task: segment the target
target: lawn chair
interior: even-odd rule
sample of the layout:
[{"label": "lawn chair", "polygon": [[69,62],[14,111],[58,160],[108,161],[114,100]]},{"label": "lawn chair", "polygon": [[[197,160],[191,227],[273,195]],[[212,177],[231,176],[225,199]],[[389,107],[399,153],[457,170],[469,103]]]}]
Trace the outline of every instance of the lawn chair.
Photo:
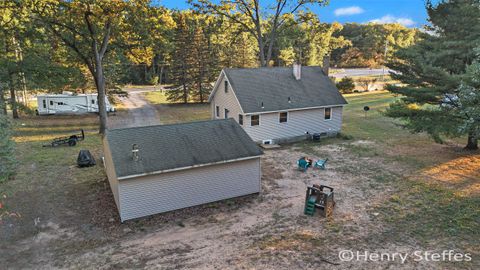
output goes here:
[{"label": "lawn chair", "polygon": [[327,161],[328,161],[328,158],[327,158],[323,160],[322,159],[317,161],[316,163],[315,161],[314,168],[318,168],[322,170],[325,170]]},{"label": "lawn chair", "polygon": [[306,157],[302,157],[297,161],[298,169],[299,170],[305,172],[306,172],[309,166],[310,166],[309,162],[304,158]]}]

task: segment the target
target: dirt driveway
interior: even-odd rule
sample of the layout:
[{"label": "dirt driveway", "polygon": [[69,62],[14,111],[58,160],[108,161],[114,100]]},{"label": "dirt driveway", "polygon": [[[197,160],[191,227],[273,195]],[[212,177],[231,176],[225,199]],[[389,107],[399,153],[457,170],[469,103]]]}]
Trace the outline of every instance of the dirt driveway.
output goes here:
[{"label": "dirt driveway", "polygon": [[116,128],[131,127],[153,125],[157,125],[161,123],[156,111],[155,107],[148,103],[143,96],[143,93],[158,90],[153,87],[144,87],[140,88],[130,87],[126,87],[123,89],[129,93],[128,97],[121,97],[119,98],[122,103],[124,108],[128,110],[126,114],[122,114],[122,117],[117,116],[113,116],[109,117],[108,122],[109,128]]}]

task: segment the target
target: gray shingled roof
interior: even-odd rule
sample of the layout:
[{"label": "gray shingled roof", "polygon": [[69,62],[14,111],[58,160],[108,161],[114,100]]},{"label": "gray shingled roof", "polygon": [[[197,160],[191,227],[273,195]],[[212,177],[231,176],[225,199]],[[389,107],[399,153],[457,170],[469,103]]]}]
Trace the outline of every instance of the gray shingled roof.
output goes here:
[{"label": "gray shingled roof", "polygon": [[[191,166],[231,160],[261,155],[262,151],[239,125],[234,119],[224,119],[177,124],[149,126],[108,130],[105,135],[109,144],[117,177],[122,177]],[[134,161],[132,157],[132,144],[137,144],[139,149],[139,161]]]},{"label": "gray shingled roof", "polygon": [[[256,68],[245,69],[243,68],[232,68],[224,69],[227,78],[235,92],[244,113],[251,113],[282,110],[335,105],[342,105],[347,103],[334,84],[323,72],[320,66],[308,66],[301,69],[301,79],[297,80],[294,78],[291,67]],[[291,103],[287,102],[290,96]],[[263,101],[263,109],[260,107]]]}]

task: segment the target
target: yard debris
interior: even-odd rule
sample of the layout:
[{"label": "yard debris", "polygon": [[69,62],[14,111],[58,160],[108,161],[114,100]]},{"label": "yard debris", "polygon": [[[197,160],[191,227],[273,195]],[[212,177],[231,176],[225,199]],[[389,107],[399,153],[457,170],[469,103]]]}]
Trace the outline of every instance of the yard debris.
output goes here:
[{"label": "yard debris", "polygon": [[88,167],[96,165],[96,162],[93,156],[90,152],[89,150],[80,150],[77,160],[77,165],[80,167]]}]

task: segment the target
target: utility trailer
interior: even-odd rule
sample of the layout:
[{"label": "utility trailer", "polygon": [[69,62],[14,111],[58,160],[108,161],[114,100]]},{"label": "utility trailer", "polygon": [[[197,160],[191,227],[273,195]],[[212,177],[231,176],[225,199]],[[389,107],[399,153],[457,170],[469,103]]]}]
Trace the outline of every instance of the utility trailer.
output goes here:
[{"label": "utility trailer", "polygon": [[85,134],[83,129],[82,129],[79,134],[74,134],[69,136],[54,138],[51,143],[47,144],[44,144],[43,147],[54,147],[62,145],[74,146],[76,145],[78,141],[83,141],[85,138]]},{"label": "utility trailer", "polygon": [[[65,92],[62,94],[55,94],[37,95],[37,115],[66,114],[98,113],[98,94],[74,94],[70,92]],[[111,106],[107,98],[105,98],[106,110],[108,112],[114,112],[115,108]]]}]

